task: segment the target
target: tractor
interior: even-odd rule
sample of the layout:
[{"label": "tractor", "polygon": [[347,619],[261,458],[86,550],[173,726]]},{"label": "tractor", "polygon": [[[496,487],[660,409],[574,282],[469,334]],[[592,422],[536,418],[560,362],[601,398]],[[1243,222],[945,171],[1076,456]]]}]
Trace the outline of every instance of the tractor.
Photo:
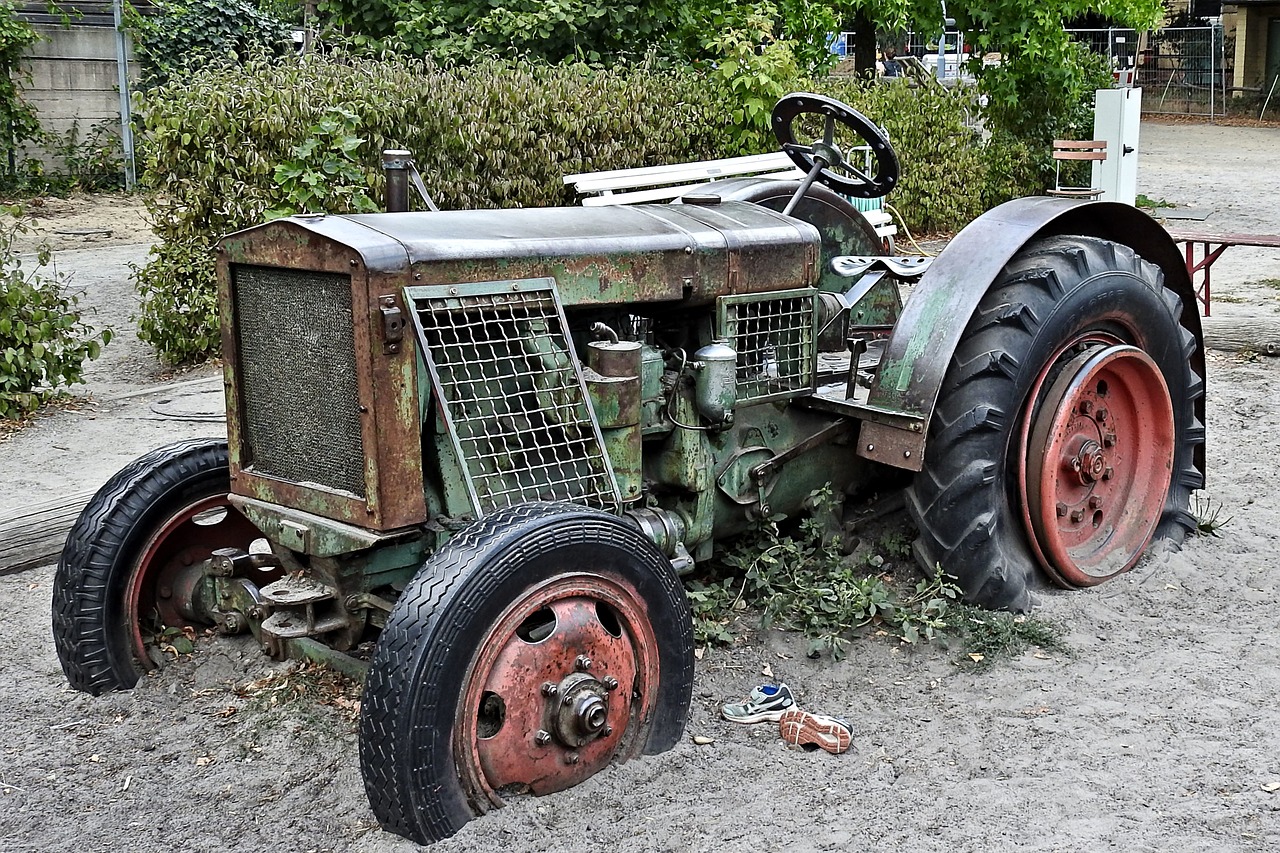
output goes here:
[{"label": "tractor", "polygon": [[[817,487],[845,495],[902,477],[921,567],[953,576],[971,603],[1024,612],[1041,578],[1068,588],[1090,587],[1130,569],[1155,542],[1179,543],[1195,523],[1188,502],[1204,480],[1204,352],[1193,287],[1174,243],[1151,218],[1124,204],[1039,197],[1006,202],[969,224],[936,258],[893,257],[849,199],[883,196],[899,180],[898,159],[883,131],[853,108],[816,94],[786,96],[771,115],[778,142],[805,174],[804,180],[727,179],[706,184],[667,205],[408,212],[402,176],[389,172],[391,211],[371,215],[294,215],[229,235],[217,247],[228,439],[172,443],[133,462],[104,484],[73,526],[58,565],[52,611],[56,648],[70,685],[93,694],[127,688],[162,663],[159,640],[176,627],[251,635],[269,657],[320,660],[365,678],[359,724],[360,765],[372,810],[385,829],[423,843],[446,837],[513,794],[564,790],[615,762],[672,748],[685,728],[694,677],[694,638],[681,575],[760,520],[797,512]],[[871,153],[856,165],[846,153],[858,145]]]}]

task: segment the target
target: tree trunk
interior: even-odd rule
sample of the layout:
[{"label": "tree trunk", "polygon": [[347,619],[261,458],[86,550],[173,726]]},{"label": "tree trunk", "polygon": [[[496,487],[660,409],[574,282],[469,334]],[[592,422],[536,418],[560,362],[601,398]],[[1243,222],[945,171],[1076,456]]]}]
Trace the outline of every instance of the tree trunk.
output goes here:
[{"label": "tree trunk", "polygon": [[854,15],[851,23],[854,36],[853,47],[853,56],[856,74],[860,77],[871,78],[876,75],[876,28],[868,14],[862,10],[858,10]]},{"label": "tree trunk", "polygon": [[1269,317],[1236,318],[1211,316],[1202,318],[1206,346],[1213,349],[1239,352],[1246,351],[1272,356],[1280,355],[1280,316]]}]

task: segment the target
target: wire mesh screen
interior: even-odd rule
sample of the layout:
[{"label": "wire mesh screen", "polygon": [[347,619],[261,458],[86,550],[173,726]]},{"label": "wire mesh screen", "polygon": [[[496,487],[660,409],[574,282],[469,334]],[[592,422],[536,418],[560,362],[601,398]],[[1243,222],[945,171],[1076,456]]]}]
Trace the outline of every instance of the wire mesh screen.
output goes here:
[{"label": "wire mesh screen", "polygon": [[722,297],[718,302],[721,337],[728,340],[737,353],[737,390],[739,402],[754,402],[791,396],[812,390],[815,382],[815,290],[805,289],[757,296]]},{"label": "wire mesh screen", "polygon": [[510,505],[539,500],[562,500],[611,508],[618,503],[617,491],[590,408],[562,314],[549,284],[524,281],[408,289],[418,330],[437,396],[468,484],[475,511],[482,514]]},{"label": "wire mesh screen", "polygon": [[237,265],[232,270],[239,355],[238,370],[243,400],[241,433],[246,464],[256,472],[293,483],[312,483],[362,496],[366,494],[365,463],[355,349],[350,276],[320,272]]}]

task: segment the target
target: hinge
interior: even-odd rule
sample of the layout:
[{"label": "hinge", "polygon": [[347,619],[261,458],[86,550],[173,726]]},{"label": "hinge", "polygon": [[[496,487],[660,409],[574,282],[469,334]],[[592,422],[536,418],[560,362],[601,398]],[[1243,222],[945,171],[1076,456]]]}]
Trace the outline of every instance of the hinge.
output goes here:
[{"label": "hinge", "polygon": [[401,309],[396,305],[395,297],[387,295],[379,298],[383,332],[383,350],[385,354],[394,354],[399,352],[401,343],[403,339],[404,319]]}]

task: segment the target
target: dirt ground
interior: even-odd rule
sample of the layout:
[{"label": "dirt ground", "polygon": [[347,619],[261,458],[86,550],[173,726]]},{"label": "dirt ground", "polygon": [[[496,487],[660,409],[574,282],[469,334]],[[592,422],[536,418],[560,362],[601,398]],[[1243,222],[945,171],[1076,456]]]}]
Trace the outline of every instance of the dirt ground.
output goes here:
[{"label": "dirt ground", "polygon": [[[1211,352],[1208,379],[1208,487],[1203,497],[1231,517],[1220,538],[1195,538],[1181,553],[1156,555],[1127,576],[1093,591],[1043,594],[1041,613],[1065,624],[1072,655],[1037,652],[979,671],[940,647],[906,648],[873,637],[858,641],[845,661],[808,660],[801,637],[742,628],[743,642],[707,652],[699,663],[689,734],[713,739],[608,770],[566,793],[512,802],[432,850],[840,850],[866,847],[928,851],[1280,851],[1280,633],[1275,616],[1280,583],[1275,566],[1280,516],[1274,457],[1280,438],[1280,361]],[[379,830],[365,802],[354,733],[352,696],[316,689],[314,677],[264,660],[248,642],[212,641],[129,692],[92,699],[65,686],[48,627],[52,566],[0,578],[0,626],[8,651],[0,660],[0,718],[7,720],[0,752],[0,850],[410,850],[415,846]],[[127,329],[135,305],[127,270],[146,256],[137,229],[104,236],[63,235],[58,261],[120,337],[89,373],[91,400],[41,419],[0,445],[0,513],[95,487],[128,460],[167,440],[221,433],[218,373],[212,367],[181,377],[166,376]],[[1274,202],[1280,195],[1280,129],[1143,124],[1139,191],[1150,197],[1215,211],[1204,224],[1217,230],[1280,233]],[[840,757],[789,749],[770,726],[736,726],[719,720],[718,707],[766,679],[766,670],[793,687],[804,707],[845,715],[855,722],[854,749]],[[1234,248],[1214,267],[1219,316],[1271,316],[1280,309],[1280,251]],[[102,206],[98,218],[121,222],[138,207],[127,199]]]}]

